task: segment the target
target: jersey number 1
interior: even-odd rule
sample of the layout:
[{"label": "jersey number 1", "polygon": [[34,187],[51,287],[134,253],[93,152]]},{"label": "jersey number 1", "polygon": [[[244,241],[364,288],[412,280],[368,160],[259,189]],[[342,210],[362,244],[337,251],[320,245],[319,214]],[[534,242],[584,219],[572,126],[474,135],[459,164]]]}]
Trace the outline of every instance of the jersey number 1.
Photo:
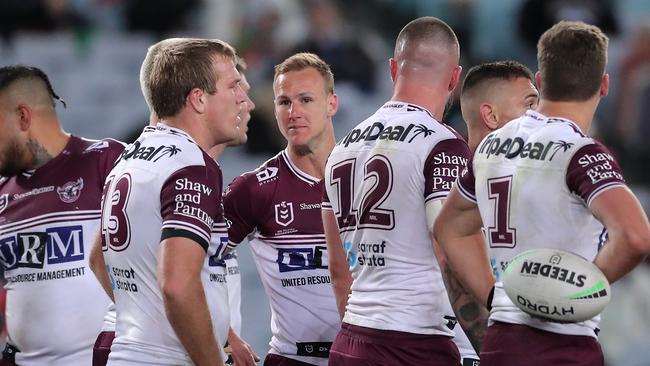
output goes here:
[{"label": "jersey number 1", "polygon": [[506,177],[493,178],[488,180],[488,196],[490,200],[494,200],[494,226],[488,227],[488,234],[491,247],[513,248],[516,244],[516,229],[510,227],[510,209],[512,176],[504,176]]}]

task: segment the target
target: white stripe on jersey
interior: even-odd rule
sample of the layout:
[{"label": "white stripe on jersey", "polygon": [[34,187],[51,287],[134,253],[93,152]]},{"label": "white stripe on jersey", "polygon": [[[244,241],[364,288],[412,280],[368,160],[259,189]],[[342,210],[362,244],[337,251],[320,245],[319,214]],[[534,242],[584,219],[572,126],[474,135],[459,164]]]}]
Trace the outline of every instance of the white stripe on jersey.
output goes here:
[{"label": "white stripe on jersey", "polygon": [[293,163],[287,154],[286,149],[282,151],[282,156],[290,170],[300,179],[311,185],[318,183],[321,180],[302,171],[296,166]]},{"label": "white stripe on jersey", "polygon": [[37,216],[26,220],[22,220],[8,225],[0,226],[0,236],[9,232],[13,232],[36,226],[59,222],[65,222],[100,219],[100,210],[87,210],[85,211],[79,211],[64,213],[54,213]]}]

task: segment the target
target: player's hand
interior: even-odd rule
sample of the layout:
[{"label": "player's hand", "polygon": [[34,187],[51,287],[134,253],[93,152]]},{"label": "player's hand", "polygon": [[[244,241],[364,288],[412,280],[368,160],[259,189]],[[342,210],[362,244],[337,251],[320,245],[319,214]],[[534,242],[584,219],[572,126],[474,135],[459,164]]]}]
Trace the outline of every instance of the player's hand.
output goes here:
[{"label": "player's hand", "polygon": [[231,355],[234,362],[233,363],[234,366],[255,366],[258,361],[260,361],[260,357],[255,353],[252,347],[231,330],[228,336],[228,342],[231,349]]}]

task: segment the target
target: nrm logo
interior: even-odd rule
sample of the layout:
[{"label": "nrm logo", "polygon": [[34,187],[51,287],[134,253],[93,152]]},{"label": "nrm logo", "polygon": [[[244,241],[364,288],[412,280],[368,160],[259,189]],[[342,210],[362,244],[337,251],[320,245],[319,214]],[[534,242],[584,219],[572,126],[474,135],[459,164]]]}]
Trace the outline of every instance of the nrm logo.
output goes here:
[{"label": "nrm logo", "polygon": [[24,267],[29,268],[42,268],[45,263],[52,264],[83,260],[84,255],[83,231],[82,226],[64,226],[46,229],[45,232],[22,232],[6,237],[0,239],[0,261],[5,267],[8,270]]}]

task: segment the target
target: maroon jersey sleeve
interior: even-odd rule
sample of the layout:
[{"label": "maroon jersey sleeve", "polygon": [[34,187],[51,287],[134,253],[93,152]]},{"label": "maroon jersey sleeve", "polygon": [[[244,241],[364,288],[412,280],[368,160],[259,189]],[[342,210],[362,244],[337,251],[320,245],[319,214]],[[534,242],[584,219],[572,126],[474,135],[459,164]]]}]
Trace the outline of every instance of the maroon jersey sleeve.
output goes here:
[{"label": "maroon jersey sleeve", "polygon": [[229,226],[228,230],[229,246],[232,247],[242,242],[246,236],[252,232],[256,226],[253,217],[253,201],[246,176],[238,176],[229,185],[224,196],[224,214]]},{"label": "maroon jersey sleeve", "polygon": [[103,139],[94,145],[100,144],[107,147],[98,150],[99,156],[98,172],[100,179],[99,181],[103,184],[108,176],[114,165],[116,161],[122,153],[125,147],[123,143],[113,139]]},{"label": "maroon jersey sleeve", "polygon": [[425,187],[424,197],[426,202],[437,199],[445,198],[451,189],[453,184],[466,167],[471,155],[470,151],[466,143],[461,139],[448,139],[440,142],[432,149],[424,165]]},{"label": "maroon jersey sleeve", "polygon": [[465,198],[470,201],[475,203],[477,202],[475,192],[475,177],[473,173],[473,155],[468,161],[467,168],[463,169],[460,175],[457,180],[457,184],[458,192]]},{"label": "maroon jersey sleeve", "polygon": [[161,241],[171,237],[184,237],[194,240],[207,251],[210,241],[212,226],[221,208],[215,202],[221,201],[221,175],[208,167],[195,165],[186,167],[177,171],[166,180],[160,192],[162,225]]},{"label": "maroon jersey sleeve", "polygon": [[619,165],[606,147],[596,141],[595,143],[583,146],[575,153],[568,165],[566,177],[566,183],[570,192],[580,197],[590,206],[594,198],[599,194],[610,188],[618,186],[625,186],[625,181]]},{"label": "maroon jersey sleeve", "polygon": [[324,210],[332,210],[332,207],[331,202],[328,195],[327,190],[323,184],[323,193],[321,209]]}]

